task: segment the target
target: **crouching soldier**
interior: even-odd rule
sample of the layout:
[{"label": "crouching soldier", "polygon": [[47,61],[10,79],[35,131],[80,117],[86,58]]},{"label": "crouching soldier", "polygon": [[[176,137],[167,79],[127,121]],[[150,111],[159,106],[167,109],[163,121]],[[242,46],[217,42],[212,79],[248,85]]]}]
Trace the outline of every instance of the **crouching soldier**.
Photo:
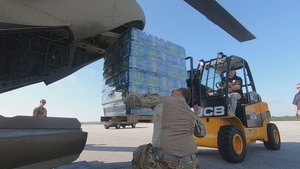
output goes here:
[{"label": "crouching soldier", "polygon": [[193,135],[200,137],[204,137],[206,132],[205,127],[199,118],[200,111],[200,107],[197,105],[194,106],[194,112],[192,111],[187,103],[191,99],[191,94],[189,90],[185,88],[180,88],[172,91],[172,96],[161,96],[157,94],[146,93],[141,96],[134,95],[130,95],[125,98],[124,102],[127,106],[134,107],[152,108],[154,111],[153,119],[154,123],[154,128],[152,140],[152,143],[141,145],[134,151],[132,163],[134,169],[176,169],[196,169],[200,168],[199,160],[196,156],[197,148]]}]

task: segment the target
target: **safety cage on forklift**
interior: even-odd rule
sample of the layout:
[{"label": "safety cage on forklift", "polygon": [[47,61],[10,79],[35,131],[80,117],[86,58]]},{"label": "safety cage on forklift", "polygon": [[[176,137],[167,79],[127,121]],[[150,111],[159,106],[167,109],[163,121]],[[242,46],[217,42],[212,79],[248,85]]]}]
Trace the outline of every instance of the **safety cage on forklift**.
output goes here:
[{"label": "safety cage on forklift", "polygon": [[[190,60],[191,69],[188,72],[189,79],[188,77],[187,83],[192,93],[192,98],[190,102],[191,107],[195,104],[201,105],[203,107],[210,107],[225,106],[225,112],[222,116],[227,116],[228,105],[229,101],[228,94],[228,83],[229,75],[229,71],[231,67],[235,69],[237,74],[242,80],[242,93],[241,99],[238,100],[238,104],[237,109],[239,108],[239,105],[253,104],[261,101],[261,97],[257,94],[251,72],[247,62],[243,59],[237,56],[227,56],[222,53],[218,53],[217,58],[206,61],[201,60],[196,69],[193,68],[193,57],[187,57],[186,60]],[[222,85],[226,86],[221,94],[218,89]],[[219,115],[213,115],[211,116],[221,116]]]}]

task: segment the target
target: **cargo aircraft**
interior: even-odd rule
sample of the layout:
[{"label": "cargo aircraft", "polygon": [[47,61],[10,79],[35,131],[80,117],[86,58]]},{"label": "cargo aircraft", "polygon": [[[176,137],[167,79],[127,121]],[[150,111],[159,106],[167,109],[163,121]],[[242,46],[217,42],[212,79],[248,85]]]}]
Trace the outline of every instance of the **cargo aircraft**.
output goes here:
[{"label": "cargo aircraft", "polygon": [[[47,85],[59,80],[104,57],[106,49],[124,32],[131,27],[137,28],[142,30],[145,26],[146,21],[144,13],[136,0],[50,0],[43,1],[36,0],[2,0],[0,6],[0,94],[6,92],[32,84],[43,82]],[[49,117],[45,118],[22,116],[7,118],[0,115],[0,168],[4,169],[13,168],[51,168],[72,162],[78,158],[86,143],[87,133],[82,131],[78,119]],[[232,36],[241,42],[256,38],[220,5],[214,0],[184,0],[190,5]]]}]

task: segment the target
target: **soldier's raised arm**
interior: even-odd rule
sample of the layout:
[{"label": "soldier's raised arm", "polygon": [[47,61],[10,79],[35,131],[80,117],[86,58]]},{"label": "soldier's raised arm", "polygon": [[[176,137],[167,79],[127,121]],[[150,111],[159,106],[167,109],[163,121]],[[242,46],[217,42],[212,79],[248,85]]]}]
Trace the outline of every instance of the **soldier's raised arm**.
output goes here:
[{"label": "soldier's raised arm", "polygon": [[206,127],[203,123],[199,117],[201,107],[197,105],[196,104],[193,108],[194,110],[196,121],[195,120],[194,134],[195,136],[201,138],[205,136],[206,134]]},{"label": "soldier's raised arm", "polygon": [[124,103],[128,106],[133,107],[137,107],[150,108],[154,109],[154,107],[158,104],[162,103],[162,96],[156,93],[146,93],[139,96],[135,94],[131,94],[124,99]]}]

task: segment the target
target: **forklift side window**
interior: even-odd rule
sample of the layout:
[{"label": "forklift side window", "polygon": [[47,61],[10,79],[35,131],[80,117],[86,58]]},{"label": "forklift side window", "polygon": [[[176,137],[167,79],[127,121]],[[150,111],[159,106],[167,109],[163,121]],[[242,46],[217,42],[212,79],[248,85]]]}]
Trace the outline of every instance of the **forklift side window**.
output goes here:
[{"label": "forklift side window", "polygon": [[211,68],[204,69],[203,72],[201,82],[202,85],[206,87],[206,89],[208,89],[207,93],[206,93],[207,95],[203,97],[205,97],[212,96],[217,89],[216,84],[216,83],[221,81],[222,79],[220,75],[220,74],[217,73],[215,69],[211,67]]},{"label": "forklift side window", "polygon": [[249,99],[250,104],[253,104],[259,102],[259,97],[256,92],[252,91],[253,92],[249,92],[249,96],[250,100]]}]

